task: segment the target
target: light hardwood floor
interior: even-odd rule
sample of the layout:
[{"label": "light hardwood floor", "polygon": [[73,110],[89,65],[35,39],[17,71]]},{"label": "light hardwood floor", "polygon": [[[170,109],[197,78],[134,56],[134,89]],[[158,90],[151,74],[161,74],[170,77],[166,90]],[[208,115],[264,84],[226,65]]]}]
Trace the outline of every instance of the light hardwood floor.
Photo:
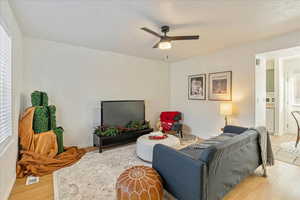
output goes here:
[{"label": "light hardwood floor", "polygon": [[290,141],[296,142],[297,135],[295,134],[285,134],[281,136],[271,136],[272,146],[275,146],[273,145],[277,146],[281,144],[281,143],[288,142],[292,142]]},{"label": "light hardwood floor", "polygon": [[[247,178],[234,188],[231,192],[227,194],[224,200],[300,200],[300,167],[288,164],[280,161],[276,161],[276,165],[269,168],[269,178],[264,178],[257,175],[253,175]],[[27,186],[25,184],[25,179],[18,179],[15,184],[10,197],[9,200],[53,200],[54,195],[53,190],[53,180],[52,175],[48,175],[40,178],[40,183]]]},{"label": "light hardwood floor", "polygon": [[29,185],[25,185],[26,180],[25,178],[21,179],[17,179],[15,184],[12,190],[9,200],[52,200],[54,199],[53,186],[53,181],[52,174],[48,175],[47,175],[40,178],[40,182],[35,184]]}]

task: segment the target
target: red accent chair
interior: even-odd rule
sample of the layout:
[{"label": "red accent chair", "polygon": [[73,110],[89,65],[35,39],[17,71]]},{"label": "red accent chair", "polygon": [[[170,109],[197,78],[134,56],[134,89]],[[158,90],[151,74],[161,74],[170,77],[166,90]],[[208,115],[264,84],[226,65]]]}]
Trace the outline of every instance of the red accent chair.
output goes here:
[{"label": "red accent chair", "polygon": [[162,130],[163,132],[176,131],[179,136],[180,134],[180,137],[183,137],[182,132],[182,127],[183,125],[179,122],[182,120],[182,116],[181,112],[173,111],[166,111],[168,112],[163,112],[160,114],[160,118]]}]

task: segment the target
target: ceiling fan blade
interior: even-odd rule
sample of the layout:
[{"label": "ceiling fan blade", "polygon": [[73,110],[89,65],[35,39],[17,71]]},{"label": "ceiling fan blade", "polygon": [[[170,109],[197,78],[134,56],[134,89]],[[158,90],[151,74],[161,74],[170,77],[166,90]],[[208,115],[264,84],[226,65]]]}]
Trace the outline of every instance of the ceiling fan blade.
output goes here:
[{"label": "ceiling fan blade", "polygon": [[160,38],[163,37],[161,35],[145,27],[141,28],[141,30],[143,30],[151,34]]},{"label": "ceiling fan blade", "polygon": [[171,40],[198,40],[199,39],[199,35],[195,35],[193,36],[169,36],[168,38]]},{"label": "ceiling fan blade", "polygon": [[153,48],[158,48],[159,46],[160,41],[154,45]]}]

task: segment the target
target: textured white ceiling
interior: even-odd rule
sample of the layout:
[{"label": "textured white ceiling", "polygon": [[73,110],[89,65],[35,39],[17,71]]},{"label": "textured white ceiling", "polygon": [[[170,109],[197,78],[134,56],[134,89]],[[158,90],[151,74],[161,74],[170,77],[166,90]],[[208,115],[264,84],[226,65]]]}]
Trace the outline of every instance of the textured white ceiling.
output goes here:
[{"label": "textured white ceiling", "polygon": [[[26,35],[50,40],[80,45],[96,49],[105,50],[146,58],[164,60],[167,54],[170,61],[176,61],[198,55],[209,53],[226,47],[270,37],[300,29],[300,0],[294,0],[170,0],[10,0],[11,5],[15,12],[22,29]],[[169,35],[181,35],[200,34],[200,41],[175,41],[171,50],[165,51],[150,48],[159,40],[151,35],[138,29],[145,26],[154,30],[159,31],[161,25],[170,25],[171,29]]]}]

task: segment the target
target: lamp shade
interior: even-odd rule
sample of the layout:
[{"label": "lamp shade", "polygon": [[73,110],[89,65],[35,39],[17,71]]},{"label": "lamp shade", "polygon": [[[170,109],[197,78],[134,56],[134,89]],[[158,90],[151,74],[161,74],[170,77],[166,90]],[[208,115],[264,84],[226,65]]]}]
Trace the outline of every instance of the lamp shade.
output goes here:
[{"label": "lamp shade", "polygon": [[230,103],[221,103],[220,106],[220,115],[226,115],[224,116],[231,115],[232,115],[232,104]]},{"label": "lamp shade", "polygon": [[170,41],[164,40],[166,41],[162,41],[160,42],[158,47],[160,48],[158,49],[166,50],[167,49],[171,49],[172,46]]}]

